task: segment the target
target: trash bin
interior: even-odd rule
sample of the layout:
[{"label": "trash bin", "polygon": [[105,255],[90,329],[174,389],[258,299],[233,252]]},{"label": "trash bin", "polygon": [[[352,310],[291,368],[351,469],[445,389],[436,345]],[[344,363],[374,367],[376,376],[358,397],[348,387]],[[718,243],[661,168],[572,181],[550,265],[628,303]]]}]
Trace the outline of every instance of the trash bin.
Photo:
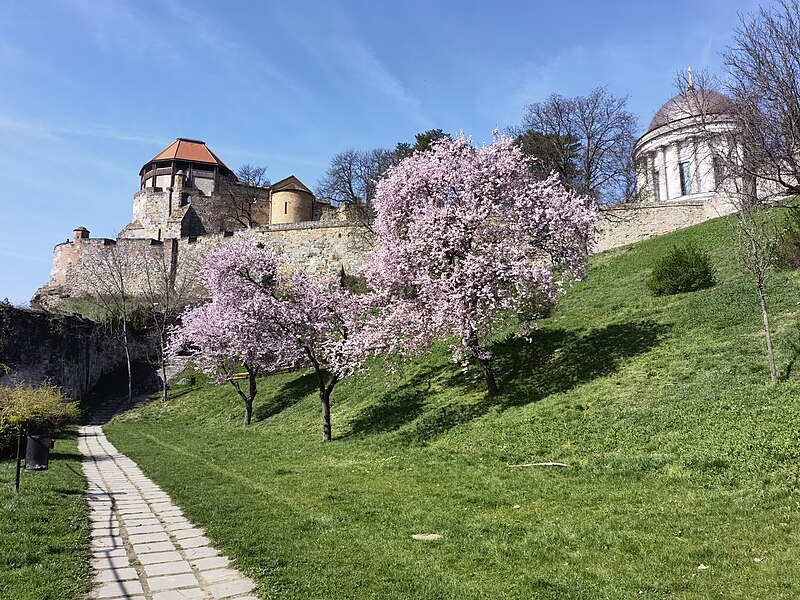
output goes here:
[{"label": "trash bin", "polygon": [[48,469],[50,451],[54,446],[54,442],[51,437],[35,435],[31,435],[27,437],[27,447],[25,457],[25,471],[35,471]]}]

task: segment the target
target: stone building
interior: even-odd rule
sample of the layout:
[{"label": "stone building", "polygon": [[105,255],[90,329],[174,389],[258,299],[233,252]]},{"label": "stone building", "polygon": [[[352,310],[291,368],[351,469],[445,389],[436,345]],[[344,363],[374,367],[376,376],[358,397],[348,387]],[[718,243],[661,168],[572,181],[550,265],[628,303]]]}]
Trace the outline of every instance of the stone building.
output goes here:
[{"label": "stone building", "polygon": [[[143,286],[148,273],[169,266],[173,280],[189,269],[195,269],[207,252],[225,242],[237,231],[248,229],[262,238],[266,244],[312,272],[354,272],[363,261],[370,244],[364,228],[353,222],[344,209],[332,207],[328,202],[315,199],[310,189],[292,175],[270,185],[257,185],[240,181],[231,169],[202,141],[179,138],[145,164],[140,171],[140,188],[133,198],[132,220],[120,233],[117,239],[93,238],[85,227],[75,228],[73,239],[54,247],[53,265],[48,283],[37,291],[31,304],[50,308],[57,307],[65,298],[82,296],[92,290],[93,273],[89,272],[100,258],[114,254],[134,258],[139,267],[132,276],[131,287],[134,293]],[[203,293],[198,276],[196,296]]]},{"label": "stone building", "polygon": [[729,113],[732,103],[725,95],[710,89],[696,88],[690,79],[687,89],[670,99],[656,112],[647,129],[634,146],[633,154],[636,170],[638,204],[604,208],[606,218],[601,225],[595,249],[600,251],[638,241],[696,224],[712,218],[726,215],[735,211],[735,190],[740,183],[726,176],[725,165],[742,152],[742,148],[732,147],[736,126]]},{"label": "stone building", "polygon": [[121,232],[120,237],[138,239],[174,239],[199,236],[276,223],[299,223],[313,220],[314,197],[312,192],[295,177],[291,176],[272,185],[265,186],[241,181],[203,141],[179,138],[140,169],[141,187],[134,197],[132,221]]},{"label": "stone building", "polygon": [[725,162],[735,149],[730,148],[731,135],[736,129],[736,123],[725,113],[730,110],[732,103],[724,94],[709,89],[697,88],[690,82],[688,89],[672,98],[659,109],[651,121],[647,131],[635,144],[633,154],[636,166],[637,188],[640,200],[649,203],[693,201],[716,205],[725,204]]}]

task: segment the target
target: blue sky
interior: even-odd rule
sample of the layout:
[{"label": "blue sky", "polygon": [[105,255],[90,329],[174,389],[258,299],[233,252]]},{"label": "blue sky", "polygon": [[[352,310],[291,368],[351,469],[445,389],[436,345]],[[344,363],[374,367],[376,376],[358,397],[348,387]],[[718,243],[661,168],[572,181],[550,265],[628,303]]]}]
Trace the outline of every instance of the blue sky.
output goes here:
[{"label": "blue sky", "polygon": [[48,280],[53,246],[72,236],[72,228],[85,225],[96,236],[112,237],[129,222],[140,167],[177,137],[201,138],[234,170],[243,163],[266,165],[273,182],[293,173],[313,189],[333,154],[348,148],[393,147],[399,141],[413,141],[415,133],[437,127],[449,132],[463,131],[478,143],[490,139],[492,130],[519,123],[526,104],[542,100],[550,94],[579,95],[604,84],[615,95],[626,96],[643,129],[660,106],[674,94],[673,73],[688,66],[719,73],[719,54],[729,44],[740,13],[752,12],[759,4],[753,0],[593,1],[530,1],[280,2],[234,2],[119,0],[40,0],[36,2],[4,2],[0,22],[0,297],[24,304]]}]

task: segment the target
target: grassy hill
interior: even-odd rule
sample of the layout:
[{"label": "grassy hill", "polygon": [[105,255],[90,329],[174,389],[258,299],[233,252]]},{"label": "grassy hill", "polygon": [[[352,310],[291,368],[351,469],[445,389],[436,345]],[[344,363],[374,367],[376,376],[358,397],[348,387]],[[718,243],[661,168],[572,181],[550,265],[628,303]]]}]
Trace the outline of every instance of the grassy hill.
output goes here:
[{"label": "grassy hill", "polygon": [[[441,347],[390,376],[376,370],[341,383],[333,394],[333,443],[321,443],[320,411],[312,374],[305,371],[261,379],[253,426],[241,428],[242,407],[229,386],[201,385],[176,389],[176,399],[142,406],[106,427],[110,440],[141,465],[257,584],[261,598],[493,598],[590,599],[601,598],[800,598],[800,377],[797,372],[800,274],[786,271],[772,274],[768,287],[782,382],[770,386],[756,293],[734,254],[727,220],[716,221],[593,257],[589,279],[572,289],[529,344],[510,335],[495,346],[502,396],[488,400],[477,370],[463,374]],[[711,252],[719,284],[710,290],[663,298],[652,298],[644,285],[654,261],[676,243],[690,240]],[[540,461],[564,461],[568,469],[512,466]],[[417,533],[439,533],[436,542],[411,539]]]}]

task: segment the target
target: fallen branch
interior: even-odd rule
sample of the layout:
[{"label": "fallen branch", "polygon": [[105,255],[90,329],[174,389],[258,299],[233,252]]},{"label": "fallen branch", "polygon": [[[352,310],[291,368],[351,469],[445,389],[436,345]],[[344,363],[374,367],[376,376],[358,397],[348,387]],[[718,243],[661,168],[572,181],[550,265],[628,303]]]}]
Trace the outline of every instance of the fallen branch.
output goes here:
[{"label": "fallen branch", "polygon": [[570,466],[564,463],[554,462],[539,462],[537,463],[527,463],[523,464],[507,465],[507,467],[512,468],[519,468],[542,467],[546,467],[567,468]]}]

